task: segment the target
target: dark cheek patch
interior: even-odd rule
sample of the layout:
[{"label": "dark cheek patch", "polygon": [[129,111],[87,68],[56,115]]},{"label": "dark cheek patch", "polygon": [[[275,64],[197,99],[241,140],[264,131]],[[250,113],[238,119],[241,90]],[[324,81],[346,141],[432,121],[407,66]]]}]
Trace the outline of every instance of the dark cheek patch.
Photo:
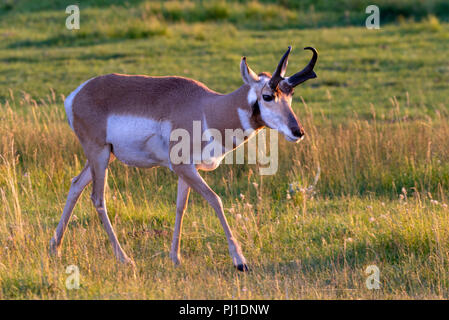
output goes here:
[{"label": "dark cheek patch", "polygon": [[252,107],[252,117],[256,117],[256,116],[260,115],[260,107],[258,102],[256,99],[256,101]]},{"label": "dark cheek patch", "polygon": [[252,106],[252,111],[251,120],[254,124],[256,128],[266,126],[265,122],[262,120],[260,112],[260,107],[258,101],[256,101]]}]

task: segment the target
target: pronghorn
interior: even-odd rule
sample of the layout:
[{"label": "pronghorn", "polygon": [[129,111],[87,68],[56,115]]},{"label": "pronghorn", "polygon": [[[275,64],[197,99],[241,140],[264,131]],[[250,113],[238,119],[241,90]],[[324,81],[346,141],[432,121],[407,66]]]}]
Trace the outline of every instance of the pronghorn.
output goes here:
[{"label": "pronghorn", "polygon": [[[86,165],[79,175],[73,179],[61,218],[50,244],[51,253],[59,255],[62,240],[74,207],[84,188],[92,181],[93,185],[91,198],[112,245],[115,254],[118,260],[124,263],[135,264],[121,248],[107,214],[104,194],[108,164],[115,158],[130,166],[145,167],[166,166],[178,175],[177,206],[175,224],[170,256],[175,264],[180,264],[180,236],[183,217],[191,188],[207,200],[216,212],[226,235],[233,264],[240,271],[248,271],[245,258],[227,223],[220,198],[201,177],[197,170],[213,170],[218,166],[223,157],[217,157],[213,163],[187,163],[173,164],[169,155],[173,143],[169,136],[174,129],[183,129],[191,133],[193,121],[202,121],[206,128],[214,128],[222,132],[226,129],[241,129],[256,132],[264,126],[280,131],[288,141],[297,142],[303,138],[304,131],[291,108],[293,88],[304,81],[317,77],[313,69],[317,60],[317,51],[310,47],[304,48],[313,51],[313,57],[304,69],[290,77],[284,77],[291,48],[289,46],[272,76],[268,73],[257,74],[248,67],[245,56],[241,59],[240,70],[244,84],[234,92],[224,95],[211,90],[198,81],[181,77],[157,77],[110,74],[90,79],[82,84],[65,99],[65,107],[69,124],[78,138],[87,158]],[[243,141],[234,142],[234,149],[249,139],[247,135]],[[201,148],[208,144],[204,142]]]}]

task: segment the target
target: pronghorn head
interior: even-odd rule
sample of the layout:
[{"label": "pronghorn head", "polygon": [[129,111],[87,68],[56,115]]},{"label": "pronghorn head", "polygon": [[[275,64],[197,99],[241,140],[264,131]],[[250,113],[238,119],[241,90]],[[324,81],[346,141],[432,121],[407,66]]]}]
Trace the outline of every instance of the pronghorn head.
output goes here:
[{"label": "pronghorn head", "polygon": [[241,63],[241,74],[244,82],[251,87],[248,96],[248,101],[253,107],[253,116],[258,118],[259,123],[275,129],[284,134],[286,140],[298,142],[304,137],[304,129],[296,117],[291,107],[293,93],[294,87],[307,80],[317,77],[313,69],[317,60],[317,52],[314,48],[308,47],[304,48],[313,52],[313,56],[309,63],[304,69],[289,77],[284,78],[288,62],[288,57],[291,50],[290,45],[288,49],[281,59],[273,75],[264,72],[258,75],[253,71],[249,67],[246,62],[246,57],[243,57]]}]

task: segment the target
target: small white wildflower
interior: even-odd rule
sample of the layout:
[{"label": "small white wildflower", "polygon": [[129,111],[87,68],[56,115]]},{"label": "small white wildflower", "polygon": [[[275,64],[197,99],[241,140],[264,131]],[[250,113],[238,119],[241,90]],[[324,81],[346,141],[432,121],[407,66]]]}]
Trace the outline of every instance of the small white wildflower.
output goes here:
[{"label": "small white wildflower", "polygon": [[241,193],[239,196],[241,200],[244,200],[245,198],[244,194]]},{"label": "small white wildflower", "polygon": [[376,219],[374,217],[370,217],[369,220],[370,222],[374,222]]},{"label": "small white wildflower", "polygon": [[255,188],[257,189],[259,185],[257,184],[259,183],[254,182],[252,183]]},{"label": "small white wildflower", "polygon": [[239,220],[243,217],[242,216],[241,214],[237,214],[236,217],[237,220]]}]

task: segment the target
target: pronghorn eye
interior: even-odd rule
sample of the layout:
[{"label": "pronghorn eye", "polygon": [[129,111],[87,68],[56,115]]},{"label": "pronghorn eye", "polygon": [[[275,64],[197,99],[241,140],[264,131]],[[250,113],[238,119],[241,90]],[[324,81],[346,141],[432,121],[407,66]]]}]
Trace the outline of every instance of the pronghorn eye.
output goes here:
[{"label": "pronghorn eye", "polygon": [[263,95],[263,99],[266,101],[272,101],[274,97],[271,95]]}]

